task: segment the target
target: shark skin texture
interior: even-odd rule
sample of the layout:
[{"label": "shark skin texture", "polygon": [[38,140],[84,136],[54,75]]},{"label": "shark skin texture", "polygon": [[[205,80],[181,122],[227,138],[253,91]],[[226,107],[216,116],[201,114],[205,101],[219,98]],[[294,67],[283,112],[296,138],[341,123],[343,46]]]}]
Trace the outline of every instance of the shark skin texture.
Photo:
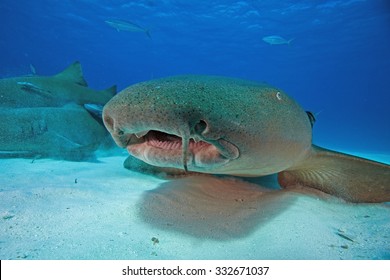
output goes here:
[{"label": "shark skin texture", "polygon": [[[163,172],[177,176],[189,173],[202,173],[254,177],[277,174],[280,186],[284,188],[312,188],[338,197],[351,202],[383,202],[390,201],[390,166],[385,164],[325,149],[312,144],[312,126],[314,121],[313,114],[305,112],[298,103],[281,90],[270,85],[226,77],[189,75],[169,77],[135,84],[123,90],[110,100],[103,109],[103,120],[117,145],[126,149],[135,160],[143,162],[141,169],[154,173]],[[133,160],[125,160],[125,166],[130,168],[136,165]]]}]

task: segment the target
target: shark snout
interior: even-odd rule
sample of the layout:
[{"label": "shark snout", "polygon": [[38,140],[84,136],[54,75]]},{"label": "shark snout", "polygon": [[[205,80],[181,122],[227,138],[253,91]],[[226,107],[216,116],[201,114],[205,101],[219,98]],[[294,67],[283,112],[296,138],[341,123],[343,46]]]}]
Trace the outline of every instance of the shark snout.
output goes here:
[{"label": "shark snout", "polygon": [[188,134],[190,130],[200,132],[207,124],[203,117],[203,113],[201,108],[194,108],[193,104],[179,104],[175,98],[165,98],[164,100],[157,94],[152,96],[147,94],[139,95],[134,93],[122,92],[109,101],[104,108],[103,113],[103,120],[108,130],[112,133],[119,134],[131,132],[132,133],[149,129],[150,130],[154,129],[181,136],[180,133],[184,133]]},{"label": "shark snout", "polygon": [[114,117],[109,114],[104,112],[103,115],[103,120],[104,124],[114,140],[118,146],[124,148],[126,147],[128,142],[129,142],[129,135],[125,133],[123,129],[118,126],[118,124]]},{"label": "shark snout", "polygon": [[168,166],[192,171],[210,167],[223,165],[239,156],[238,148],[233,144],[218,136],[213,127],[207,119],[202,117],[201,112],[196,110],[178,106],[174,107],[170,106],[160,107],[158,111],[154,110],[155,106],[145,106],[139,110],[133,106],[130,111],[128,106],[109,102],[105,107],[103,111],[103,121],[118,146],[127,149],[130,154],[150,164],[158,166]]},{"label": "shark snout", "polygon": [[200,113],[193,110],[188,110],[173,107],[159,107],[158,111],[154,110],[155,106],[146,106],[137,110],[126,105],[118,104],[109,102],[103,109],[103,121],[107,129],[111,134],[116,143],[121,147],[126,147],[129,143],[129,141],[134,140],[132,136],[142,137],[149,131],[159,131],[164,133],[171,134],[186,139],[192,138],[196,140],[201,140],[204,132],[208,130],[208,122],[200,117]]}]

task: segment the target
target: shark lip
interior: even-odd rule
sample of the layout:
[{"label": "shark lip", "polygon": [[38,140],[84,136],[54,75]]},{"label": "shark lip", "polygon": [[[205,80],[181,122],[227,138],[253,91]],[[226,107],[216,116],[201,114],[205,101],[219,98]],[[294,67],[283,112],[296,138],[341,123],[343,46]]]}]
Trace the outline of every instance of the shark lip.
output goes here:
[{"label": "shark lip", "polygon": [[183,137],[156,130],[146,130],[134,133],[130,136],[127,145],[128,152],[133,156],[149,164],[162,167],[185,168],[194,171],[213,168],[227,163],[231,160],[238,157],[239,153],[238,148],[229,142],[223,139],[213,140],[205,140],[196,135],[189,138],[187,146],[187,152],[183,152]]}]

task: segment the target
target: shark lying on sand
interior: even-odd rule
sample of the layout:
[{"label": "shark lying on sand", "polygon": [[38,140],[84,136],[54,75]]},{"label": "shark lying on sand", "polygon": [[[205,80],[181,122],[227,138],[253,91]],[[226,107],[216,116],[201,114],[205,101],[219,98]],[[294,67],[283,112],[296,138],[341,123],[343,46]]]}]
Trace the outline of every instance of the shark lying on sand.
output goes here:
[{"label": "shark lying on sand", "polygon": [[83,76],[80,63],[76,61],[63,71],[53,76],[31,76],[0,79],[0,107],[11,107],[15,108],[19,107],[59,107],[71,102],[81,105],[88,103],[101,104],[105,104],[116,92],[116,85],[105,90],[97,91],[88,88],[87,84]]},{"label": "shark lying on sand", "polygon": [[[95,150],[104,142],[108,134],[102,123],[95,120],[94,109],[104,105],[116,92],[115,86],[103,91],[95,91],[87,87],[79,63],[75,62],[59,74],[50,77],[36,76],[9,78],[0,80],[0,158],[5,157],[52,157],[73,160],[78,160],[90,157]],[[93,107],[89,103],[94,103]]]},{"label": "shark lying on sand", "polygon": [[19,157],[47,157],[71,160],[80,160],[90,158],[93,152],[105,141],[108,134],[103,126],[93,118],[90,115],[85,109],[80,106],[74,104],[61,107],[14,108],[16,109],[4,108],[0,111],[0,158]]},{"label": "shark lying on sand", "polygon": [[390,201],[390,166],[376,162],[321,148],[312,144],[312,116],[308,115],[295,101],[279,89],[266,85],[248,81],[223,77],[201,76],[176,76],[136,84],[125,89],[107,103],[103,111],[103,120],[116,143],[121,147],[126,148],[131,155],[162,170],[181,172],[187,171],[216,174],[225,174],[243,176],[260,176],[277,173],[279,183],[283,188],[302,187],[314,188],[352,202],[379,202]]}]

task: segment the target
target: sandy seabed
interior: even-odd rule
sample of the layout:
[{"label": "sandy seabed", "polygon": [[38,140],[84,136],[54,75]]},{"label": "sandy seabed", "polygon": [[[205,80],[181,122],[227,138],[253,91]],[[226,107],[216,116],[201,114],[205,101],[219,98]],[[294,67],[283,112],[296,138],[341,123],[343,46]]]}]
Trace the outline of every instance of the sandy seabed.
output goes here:
[{"label": "sandy seabed", "polygon": [[[285,191],[275,190],[275,176],[247,180],[229,177],[199,176],[170,180],[165,180],[124,169],[122,165],[127,155],[119,153],[118,155],[99,155],[97,162],[75,162],[46,159],[0,159],[1,176],[0,181],[0,259],[390,259],[390,204],[351,204],[335,198],[305,191]],[[390,155],[356,154],[372,159],[389,163]]]}]

